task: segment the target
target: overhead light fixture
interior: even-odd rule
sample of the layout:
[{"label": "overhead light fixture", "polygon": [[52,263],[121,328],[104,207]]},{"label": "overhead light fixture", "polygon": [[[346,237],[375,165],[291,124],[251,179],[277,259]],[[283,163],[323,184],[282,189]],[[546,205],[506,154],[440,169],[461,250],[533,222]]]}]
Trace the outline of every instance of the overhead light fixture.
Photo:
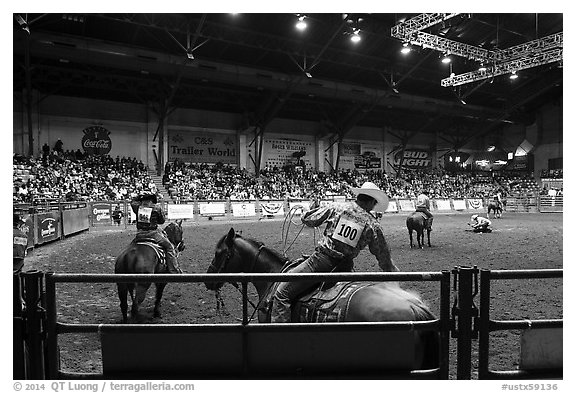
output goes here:
[{"label": "overhead light fixture", "polygon": [[516,71],[513,71],[509,78],[513,80],[518,78],[518,74],[517,76]]},{"label": "overhead light fixture", "polygon": [[194,57],[192,51],[187,51],[186,54],[188,59],[190,60],[194,60]]},{"label": "overhead light fixture", "polygon": [[488,69],[483,65],[485,64],[481,63],[479,68],[478,71],[483,72],[484,72]]},{"label": "overhead light fixture", "polygon": [[461,104],[466,105],[468,104],[461,98],[459,100]]},{"label": "overhead light fixture", "polygon": [[490,152],[494,151],[496,147],[493,145],[492,145],[488,147],[487,150],[489,152]]},{"label": "overhead light fixture", "polygon": [[305,73],[306,77],[311,78],[312,78],[312,76],[307,70]]},{"label": "overhead light fixture", "polygon": [[307,24],[305,20],[306,16],[305,15],[302,15],[298,16],[298,21],[295,26],[298,30],[302,31],[306,29],[307,28]]},{"label": "overhead light fixture", "polygon": [[449,64],[451,62],[451,58],[450,57],[448,54],[444,54],[444,56],[441,61],[442,61],[443,64]]},{"label": "overhead light fixture", "polygon": [[402,45],[401,53],[405,55],[409,53],[411,50],[408,42],[404,42]]},{"label": "overhead light fixture", "polygon": [[353,32],[350,38],[350,39],[353,43],[357,43],[361,41],[361,37],[359,34],[361,29],[355,28],[354,27]]}]

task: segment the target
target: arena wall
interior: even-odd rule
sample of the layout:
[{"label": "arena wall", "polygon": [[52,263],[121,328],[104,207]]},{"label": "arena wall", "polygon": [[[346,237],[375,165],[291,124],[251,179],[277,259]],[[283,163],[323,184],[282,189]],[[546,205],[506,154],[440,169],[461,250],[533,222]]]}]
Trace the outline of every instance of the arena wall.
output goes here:
[{"label": "arena wall", "polygon": [[[43,143],[47,143],[52,149],[58,138],[63,141],[65,150],[82,149],[83,130],[91,126],[99,125],[109,131],[112,144],[110,155],[135,157],[154,169],[160,147],[158,139],[154,140],[158,124],[157,116],[151,105],[125,103],[110,101],[56,96],[40,97],[36,94],[33,101],[37,103],[33,109],[32,122],[35,155],[40,155]],[[473,144],[485,144],[488,139],[498,139],[504,148],[512,148],[526,139],[535,146],[535,171],[546,168],[548,158],[562,157],[562,126],[562,107],[556,103],[551,103],[538,113],[536,140],[530,141],[534,136],[530,132],[530,127],[512,126],[487,138],[478,138]],[[235,114],[185,109],[178,109],[171,113],[164,125],[164,141],[168,140],[169,128],[178,127],[192,129],[204,128],[239,134],[239,147],[238,162],[241,167],[253,169],[254,146],[249,146],[254,138],[252,128],[246,128],[246,122],[242,114]],[[272,120],[265,130],[264,138],[290,138],[313,143],[314,147],[309,156],[314,167],[320,170],[327,170],[336,162],[337,150],[328,137],[320,138],[323,125],[317,122],[277,119]],[[381,147],[382,170],[392,171],[390,154],[400,143],[394,135],[403,131],[371,127],[354,127],[345,135],[344,142],[348,141]],[[13,152],[28,154],[27,115],[20,95],[15,95],[13,119]],[[419,134],[409,141],[409,147],[435,151],[430,157],[433,167],[442,166],[441,154],[451,148],[438,136],[442,129],[434,133]],[[164,143],[163,158],[168,158],[168,143]]]}]

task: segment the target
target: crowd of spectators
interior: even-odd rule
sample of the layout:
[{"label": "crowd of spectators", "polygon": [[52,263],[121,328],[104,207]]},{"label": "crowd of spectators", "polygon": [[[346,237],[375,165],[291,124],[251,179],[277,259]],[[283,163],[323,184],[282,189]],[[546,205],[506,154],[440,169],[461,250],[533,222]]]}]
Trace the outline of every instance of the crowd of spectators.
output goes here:
[{"label": "crowd of spectators", "polygon": [[[427,193],[430,198],[485,198],[500,192],[504,197],[541,191],[531,175],[520,176],[508,173],[482,173],[464,172],[450,173],[442,169],[416,170],[403,169],[400,175],[376,171],[338,170],[330,173],[308,170],[300,167],[264,168],[258,177],[244,169],[222,164],[211,165],[182,163],[177,160],[166,165],[162,181],[164,187],[172,201],[207,200],[301,199],[324,198],[335,196],[353,197],[351,187],[359,187],[366,181],[374,182],[392,198],[414,198],[421,192]],[[148,173],[148,168],[141,162],[133,158],[90,155],[84,155],[80,151],[46,150],[39,159],[13,155],[14,203],[41,203],[51,201],[127,200],[142,191],[151,191],[162,195]]]},{"label": "crowd of spectators", "polygon": [[41,203],[55,201],[83,201],[106,200],[120,200],[129,199],[134,195],[143,190],[157,191],[156,186],[148,175],[146,166],[141,162],[133,158],[119,157],[113,158],[107,155],[97,156],[98,155],[79,156],[74,152],[55,150],[47,154],[43,154],[39,159],[17,155],[13,156],[13,203]]}]

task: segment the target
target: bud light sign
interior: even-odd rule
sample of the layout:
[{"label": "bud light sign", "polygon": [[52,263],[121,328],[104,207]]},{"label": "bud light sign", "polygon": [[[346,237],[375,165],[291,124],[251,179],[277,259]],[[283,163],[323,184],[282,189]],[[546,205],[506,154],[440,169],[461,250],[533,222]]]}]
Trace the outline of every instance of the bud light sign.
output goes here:
[{"label": "bud light sign", "polygon": [[410,150],[406,150],[397,152],[394,156],[394,161],[395,165],[399,166],[402,161],[402,167],[407,168],[417,169],[420,168],[427,168],[431,167],[431,159],[429,151],[419,150]]},{"label": "bud light sign", "polygon": [[87,154],[94,155],[105,155],[109,153],[111,149],[111,140],[109,136],[110,132],[104,128],[100,126],[92,126],[83,130],[84,135],[82,139],[82,146],[84,150]]}]

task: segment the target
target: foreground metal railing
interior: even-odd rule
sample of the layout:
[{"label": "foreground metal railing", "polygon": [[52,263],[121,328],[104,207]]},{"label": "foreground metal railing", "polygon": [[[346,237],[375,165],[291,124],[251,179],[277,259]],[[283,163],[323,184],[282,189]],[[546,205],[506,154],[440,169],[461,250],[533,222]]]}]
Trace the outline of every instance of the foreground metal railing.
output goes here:
[{"label": "foreground metal railing", "polygon": [[[416,370],[406,376],[416,378],[448,378],[450,319],[450,271],[438,272],[406,273],[325,273],[303,274],[215,274],[151,275],[125,274],[121,275],[109,274],[99,275],[46,273],[46,342],[47,362],[46,379],[103,378],[104,375],[96,373],[69,373],[59,370],[58,335],[70,333],[95,333],[106,331],[136,332],[145,329],[160,329],[164,332],[177,331],[197,331],[215,329],[228,329],[234,331],[250,332],[293,329],[340,330],[355,328],[370,330],[376,329],[398,331],[434,330],[439,332],[440,340],[440,348],[439,367],[431,370]],[[249,313],[248,284],[253,280],[262,281],[324,281],[328,282],[347,281],[435,281],[440,283],[440,315],[438,319],[429,321],[354,323],[300,324],[249,324]],[[219,324],[175,325],[171,324],[150,326],[129,324],[110,325],[104,324],[72,324],[57,322],[57,283],[107,283],[130,282],[152,282],[150,281],[171,283],[184,282],[240,282],[242,295],[242,322],[238,324]]]}]

